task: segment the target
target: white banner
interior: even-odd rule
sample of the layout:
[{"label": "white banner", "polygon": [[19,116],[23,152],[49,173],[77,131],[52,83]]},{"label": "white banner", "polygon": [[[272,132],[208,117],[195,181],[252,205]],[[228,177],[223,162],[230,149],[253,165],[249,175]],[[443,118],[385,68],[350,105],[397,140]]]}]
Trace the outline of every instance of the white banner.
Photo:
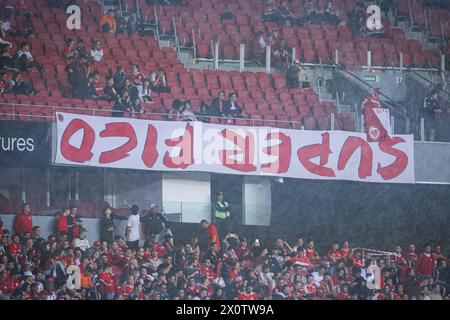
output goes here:
[{"label": "white banner", "polygon": [[64,113],[57,113],[57,138],[55,164],[166,171],[195,171],[230,174],[270,176],[310,179],[344,180],[385,183],[415,183],[414,170],[414,144],[412,135],[393,135],[389,140],[378,143],[367,143],[366,134],[340,131],[307,131],[260,127],[230,126],[193,122],[155,121],[121,118],[98,117]]}]

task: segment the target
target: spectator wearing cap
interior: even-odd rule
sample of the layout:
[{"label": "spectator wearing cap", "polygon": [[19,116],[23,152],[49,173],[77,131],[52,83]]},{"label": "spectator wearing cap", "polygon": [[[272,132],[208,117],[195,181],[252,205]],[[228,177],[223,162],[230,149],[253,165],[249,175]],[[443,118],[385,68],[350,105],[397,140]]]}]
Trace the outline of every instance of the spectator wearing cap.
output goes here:
[{"label": "spectator wearing cap", "polygon": [[112,9],[108,9],[108,14],[103,16],[99,21],[99,25],[101,29],[104,33],[115,33],[117,28],[115,16],[115,11]]},{"label": "spectator wearing cap", "polygon": [[229,203],[228,202],[224,200],[224,194],[221,192],[219,192],[216,201],[214,205],[214,213],[215,221],[218,226],[220,230],[223,234],[228,234],[230,230],[231,215]]}]

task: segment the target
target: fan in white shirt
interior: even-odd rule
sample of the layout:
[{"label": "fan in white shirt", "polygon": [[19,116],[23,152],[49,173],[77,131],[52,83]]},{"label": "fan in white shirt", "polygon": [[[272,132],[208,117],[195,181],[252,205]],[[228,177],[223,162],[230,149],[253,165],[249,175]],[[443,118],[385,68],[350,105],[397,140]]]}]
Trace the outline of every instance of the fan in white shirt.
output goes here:
[{"label": "fan in white shirt", "polygon": [[100,62],[103,60],[103,51],[100,45],[100,41],[96,41],[95,40],[94,45],[93,49],[90,52],[91,57],[95,60],[95,61]]},{"label": "fan in white shirt", "polygon": [[90,248],[90,246],[89,242],[87,238],[87,230],[85,229],[81,229],[80,232],[79,236],[73,240],[73,247],[75,248],[79,248],[84,252]]}]

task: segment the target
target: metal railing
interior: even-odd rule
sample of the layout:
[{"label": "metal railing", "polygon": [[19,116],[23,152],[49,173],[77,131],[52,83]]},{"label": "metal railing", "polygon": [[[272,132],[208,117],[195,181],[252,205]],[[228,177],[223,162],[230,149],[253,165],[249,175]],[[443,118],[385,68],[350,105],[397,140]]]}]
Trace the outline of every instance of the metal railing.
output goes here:
[{"label": "metal railing", "polygon": [[[78,114],[97,116],[111,116],[115,110],[105,109],[98,109],[71,107],[23,104],[5,103],[1,102],[0,107],[5,106],[11,107],[12,111],[2,112],[0,109],[0,120],[16,120],[25,117],[33,119],[38,119],[51,122],[56,122],[55,112],[80,113]],[[224,124],[228,125],[237,122],[241,125],[253,127],[256,126],[263,126],[283,129],[306,130],[300,121],[284,120],[257,119],[253,118],[233,118],[202,115],[196,115],[201,120],[206,119],[213,123],[220,124]],[[169,121],[169,113],[163,113],[151,112],[143,114],[139,113],[131,112],[126,117],[134,119],[150,120]],[[364,115],[357,115],[358,121],[355,120],[355,132],[364,133]],[[426,142],[425,120],[421,117],[420,124],[419,141]],[[336,131],[335,126],[336,114],[330,113],[330,121],[328,129],[320,131]],[[47,110],[54,113],[50,115],[29,114],[29,107],[34,108],[38,111]],[[408,124],[405,134],[411,134],[410,129]],[[392,124],[395,124],[395,120],[391,119]],[[20,109],[26,107],[26,111]]]},{"label": "metal railing", "polygon": [[[401,111],[396,108],[401,107],[398,103],[393,100],[388,96],[382,93],[380,93],[381,96],[385,98],[388,103],[387,105],[389,108],[391,110],[403,117],[407,118],[405,110]],[[366,87],[373,90],[374,88],[373,86],[362,80],[357,76],[343,67],[343,66],[335,64],[336,69],[337,69],[349,75],[354,79]]]},{"label": "metal railing", "polygon": [[179,40],[176,27],[176,22],[174,17],[172,18],[173,24],[175,40],[175,43],[177,55],[177,59],[180,60],[180,49]]},{"label": "metal railing", "polygon": [[[117,110],[107,109],[87,108],[40,105],[28,104],[8,103],[0,102],[0,107],[4,106],[12,107],[11,112],[0,112],[0,115],[7,116],[11,116],[13,121],[18,117],[41,118],[55,120],[55,114],[47,115],[29,114],[30,108],[36,108],[36,112],[42,111],[57,112],[70,112],[96,116],[101,116],[107,113],[123,112]],[[220,121],[226,123],[234,120],[248,122],[251,126],[255,126],[255,123],[278,124],[288,124],[293,128],[300,128],[301,122],[296,121],[282,120],[255,119],[251,118],[235,118],[201,115],[195,116],[201,119],[207,119],[211,121]],[[135,112],[126,112],[129,116],[129,118],[135,118],[151,120],[155,118],[160,121],[162,116],[169,121],[169,113],[147,112],[143,114]],[[19,110],[22,108],[28,108],[25,110]]]},{"label": "metal railing", "polygon": [[450,92],[447,91],[440,87],[442,84],[435,83],[426,77],[425,77],[416,71],[412,70],[410,70],[411,73],[419,78],[424,81],[433,86],[433,89],[437,90],[440,92],[445,94],[446,96],[450,98]]}]

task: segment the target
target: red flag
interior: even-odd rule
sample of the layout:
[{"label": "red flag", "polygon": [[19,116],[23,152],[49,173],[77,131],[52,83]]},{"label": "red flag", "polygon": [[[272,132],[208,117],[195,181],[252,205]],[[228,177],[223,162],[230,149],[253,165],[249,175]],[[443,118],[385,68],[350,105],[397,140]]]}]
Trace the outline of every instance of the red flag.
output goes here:
[{"label": "red flag", "polygon": [[386,140],[390,138],[389,135],[391,133],[390,118],[389,109],[381,108],[381,102],[377,97],[373,95],[369,95],[364,102],[365,124],[365,131],[367,134],[367,138],[368,142],[381,142]]}]

